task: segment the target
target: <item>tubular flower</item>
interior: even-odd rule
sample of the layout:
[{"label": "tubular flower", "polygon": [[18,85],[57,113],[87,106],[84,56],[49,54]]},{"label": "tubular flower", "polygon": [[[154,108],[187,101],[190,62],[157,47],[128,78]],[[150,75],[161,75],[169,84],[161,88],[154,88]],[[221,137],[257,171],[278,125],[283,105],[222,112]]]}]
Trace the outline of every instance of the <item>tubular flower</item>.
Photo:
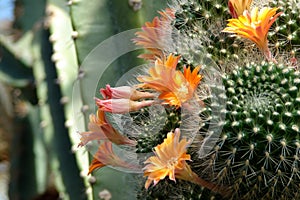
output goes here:
[{"label": "tubular flower", "polygon": [[250,10],[250,6],[252,2],[252,0],[229,0],[228,2],[228,6],[230,13],[233,18],[237,18],[241,15],[243,14],[244,10]]},{"label": "tubular flower", "polygon": [[229,22],[223,32],[234,33],[239,36],[250,40],[254,42],[264,54],[267,60],[271,61],[272,57],[268,47],[268,43],[267,36],[269,30],[272,24],[275,22],[276,18],[282,14],[282,11],[276,14],[277,8],[270,8],[264,7],[258,13],[258,7],[252,9],[250,14],[248,10],[244,11],[243,15],[239,16],[238,19],[228,19]]},{"label": "tubular flower", "polygon": [[86,144],[90,141],[95,140],[99,141],[100,140],[108,140],[116,144],[122,145],[126,144],[134,146],[136,143],[135,141],[131,140],[123,135],[122,135],[109,124],[106,119],[104,111],[102,111],[98,109],[96,115],[92,114],[90,116],[90,121],[88,125],[88,127],[89,131],[81,133],[81,139],[80,137],[81,142],[80,142],[79,146],[82,146]]},{"label": "tubular flower", "polygon": [[[185,139],[180,140],[180,132],[177,128],[173,134],[173,132],[169,132],[166,138],[163,143],[155,147],[154,150],[155,156],[152,156],[145,161],[146,166],[143,168],[144,172],[144,176],[149,176],[145,184],[145,188],[147,189],[153,181],[155,186],[159,181],[163,179],[167,176],[169,176],[169,179],[175,181],[175,176],[176,172],[185,169],[185,165],[188,165],[185,160],[190,160],[190,155],[186,153],[189,142]],[[183,173],[185,172],[180,172]]]},{"label": "tubular flower", "polygon": [[151,106],[155,102],[152,100],[137,101],[133,101],[129,99],[107,99],[103,100],[101,99],[95,98],[96,104],[100,110],[107,112],[116,113],[123,114],[121,113],[126,113],[139,110],[140,109],[147,106]]},{"label": "tubular flower", "polygon": [[100,89],[100,93],[101,93],[104,99],[122,99],[138,100],[144,98],[153,98],[155,95],[151,93],[138,91],[133,88],[128,86],[124,86],[112,88],[109,84],[107,84],[105,89],[103,88]]},{"label": "tubular flower", "polygon": [[184,67],[184,73],[175,69],[181,56],[173,56],[171,53],[168,57],[163,60],[157,59],[154,66],[149,69],[149,76],[141,76],[137,78],[140,82],[144,82],[139,86],[141,87],[153,89],[160,92],[159,99],[164,100],[163,104],[170,104],[168,105],[179,107],[185,102],[192,98],[194,94],[194,92],[202,78],[202,76],[198,73],[200,69],[200,66],[196,67],[192,72],[188,66],[188,68]]},{"label": "tubular flower", "polygon": [[99,147],[97,151],[94,156],[94,158],[91,163],[89,167],[89,171],[88,174],[89,174],[96,169],[101,168],[108,165],[116,167],[121,167],[129,169],[133,169],[137,167],[132,165],[131,165],[123,160],[113,152],[112,145],[112,143],[108,141],[104,141]]},{"label": "tubular flower", "polygon": [[162,45],[163,43],[163,38],[164,34],[162,30],[163,30],[163,28],[171,24],[172,20],[175,18],[175,14],[173,10],[168,8],[164,11],[159,12],[161,16],[162,17],[155,17],[152,22],[146,22],[144,26],[142,27],[142,31],[136,33],[137,37],[133,40],[137,45],[141,46],[149,51],[150,53],[146,54],[142,54],[138,57],[143,58],[149,60],[156,60],[156,58],[162,58],[164,54],[163,53],[164,46]]}]

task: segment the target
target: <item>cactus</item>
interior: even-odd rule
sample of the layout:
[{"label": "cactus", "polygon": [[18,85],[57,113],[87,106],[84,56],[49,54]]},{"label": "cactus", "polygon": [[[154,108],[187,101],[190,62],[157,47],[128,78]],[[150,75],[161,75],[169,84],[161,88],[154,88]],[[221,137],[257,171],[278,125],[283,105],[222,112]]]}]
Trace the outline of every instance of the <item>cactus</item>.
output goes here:
[{"label": "cactus", "polygon": [[[299,176],[298,172],[299,156],[299,72],[297,62],[293,61],[298,59],[296,49],[298,44],[297,35],[291,39],[291,43],[279,45],[279,53],[275,55],[273,45],[274,38],[279,41],[285,35],[280,33],[284,28],[274,28],[275,32],[270,31],[269,42],[267,39],[269,28],[281,13],[276,13],[278,9],[266,8],[258,22],[251,18],[251,27],[247,24],[242,26],[250,36],[242,37],[245,39],[229,37],[226,33],[219,33],[223,30],[241,36],[240,32],[225,29],[227,19],[231,18],[227,10],[226,1],[212,1],[208,0],[203,2],[195,1],[179,1],[171,6],[175,12],[175,18],[170,26],[162,27],[162,33],[169,32],[174,33],[164,45],[163,52],[176,54],[182,56],[181,63],[177,63],[180,58],[171,54],[168,58],[157,58],[154,67],[149,68],[149,76],[137,75],[137,80],[142,82],[141,91],[146,88],[159,93],[159,99],[165,107],[167,118],[162,129],[154,133],[149,130],[152,121],[147,118],[150,114],[149,108],[142,108],[136,113],[129,113],[134,122],[139,125],[139,132],[135,134],[126,133],[136,129],[130,124],[125,135],[138,142],[135,149],[137,153],[150,153],[154,148],[155,156],[148,157],[143,155],[139,157],[141,165],[146,164],[143,169],[144,176],[148,176],[147,182],[140,181],[141,176],[137,176],[137,182],[143,182],[145,189],[137,188],[137,199],[159,199],[166,196],[172,199],[251,199],[255,198],[264,199],[299,199]],[[171,72],[179,76],[183,69],[187,80],[191,80],[190,84],[194,83],[192,77],[197,75],[198,64],[202,67],[199,75],[204,77],[196,92],[196,102],[185,101],[185,94],[193,90],[184,84],[179,90],[175,85],[181,83],[181,78],[174,80],[165,73]],[[167,147],[168,143],[175,152],[177,145],[169,139],[170,135],[178,133],[179,126],[185,137],[194,138],[187,150],[191,157],[192,162],[185,161],[186,157],[176,157]],[[114,117],[114,110],[105,107],[104,100],[97,100],[98,111],[111,112]],[[248,20],[258,9],[248,7],[249,11],[244,12],[244,21]],[[254,42],[269,62],[261,62],[264,58],[257,53],[253,46]],[[147,36],[149,40],[156,39],[156,36],[138,33],[139,39]],[[191,64],[190,69],[197,71],[190,74],[181,64]],[[183,97],[183,104],[174,104],[173,94],[178,99]],[[290,31],[297,33],[297,27],[284,27]],[[292,1],[284,2],[279,1],[290,9]],[[282,22],[280,18],[276,23],[277,27],[282,27]],[[258,2],[253,2],[253,6],[263,6]],[[285,18],[291,17],[293,21],[297,16],[289,15]],[[155,120],[159,120],[161,116],[154,115]],[[290,52],[290,60],[284,60]],[[206,147],[208,139],[216,143],[209,143]],[[212,150],[208,152],[204,149],[212,147]],[[259,25],[262,21],[269,26]],[[176,91],[168,91],[168,86]],[[188,175],[182,175],[188,169]],[[269,50],[268,41],[271,47],[271,53]],[[190,111],[186,116],[185,109]],[[143,46],[149,50],[148,44]],[[185,166],[187,162],[191,168]],[[168,176],[170,180],[163,180]],[[247,50],[252,51],[246,55]],[[218,66],[212,64],[216,61]],[[236,20],[242,20],[235,16]],[[168,79],[169,83],[163,82]],[[242,47],[242,51],[237,50]],[[220,117],[218,113],[225,118]]]},{"label": "cactus", "polygon": [[[33,109],[37,120],[29,122],[29,126],[37,127],[28,129],[28,138],[31,134],[35,141],[27,149],[38,146],[40,150],[29,156],[28,159],[35,160],[40,157],[48,157],[50,161],[42,164],[37,162],[30,169],[39,168],[37,180],[32,179],[33,184],[40,180],[41,186],[34,191],[29,191],[23,195],[32,197],[44,191],[51,183],[59,190],[61,196],[72,199],[85,198],[84,190],[90,191],[83,187],[74,157],[70,155],[71,149],[68,133],[73,143],[73,151],[78,142],[78,138],[75,132],[76,128],[74,124],[79,124],[80,120],[75,122],[78,118],[73,116],[71,101],[72,87],[78,73],[78,63],[82,64],[84,58],[98,43],[120,31],[140,27],[146,18],[150,19],[161,4],[154,1],[147,2],[145,7],[141,7],[142,2],[113,1],[109,2],[89,2],[84,4],[78,1],[72,1],[66,2],[58,0],[41,1],[35,4],[31,0],[15,1],[16,18],[13,26],[18,29],[13,40],[8,36],[1,35],[1,42],[3,54],[1,65],[1,78],[9,84],[15,87],[21,87],[25,99],[30,98],[28,104],[29,114]],[[128,54],[132,59],[121,58],[112,71],[117,71],[120,65],[126,66],[119,72],[120,76],[133,65],[141,64],[142,60],[133,59],[138,55],[137,51]],[[19,195],[23,188],[17,189],[17,182],[12,182],[9,195]],[[49,29],[51,34],[50,39],[52,46],[47,42],[47,32],[40,30],[44,27]],[[50,173],[55,175],[55,181],[48,180],[44,175]],[[79,151],[76,156],[80,163],[84,159]],[[95,9],[85,14],[84,6]],[[80,165],[80,169],[85,170],[88,163]],[[96,188],[94,197],[97,197],[100,189]],[[67,13],[68,9],[67,3],[71,12],[71,18]],[[70,21],[73,20],[74,31],[72,31]],[[114,185],[111,189],[117,191],[118,186]],[[120,176],[118,172],[112,171],[116,177]],[[20,170],[17,165],[13,165],[15,170]],[[108,12],[107,8],[111,9],[115,14]],[[35,11],[29,14],[34,5]],[[91,17],[82,18],[82,14]],[[72,40],[71,35],[75,40],[75,47]],[[34,108],[37,102],[40,108]],[[39,133],[43,133],[44,137],[39,137]],[[93,24],[92,29],[86,25]],[[43,8],[47,8],[46,16]],[[105,176],[99,175],[105,181]],[[98,11],[99,6],[103,12]],[[54,53],[50,59],[53,48]],[[109,80],[103,80],[103,84]],[[28,145],[24,143],[19,146]],[[28,187],[33,186],[28,183]],[[83,100],[88,98],[84,96]],[[95,81],[100,77],[96,77]]]},{"label": "cactus", "polygon": [[[1,43],[5,46],[6,53],[3,58],[1,64],[12,71],[2,70],[2,73],[11,74],[13,78],[13,83],[17,83],[21,82],[23,84],[11,84],[16,87],[23,87],[29,85],[36,88],[24,91],[30,93],[35,99],[29,99],[34,106],[28,106],[29,113],[34,113],[34,119],[29,121],[23,134],[25,139],[20,141],[16,135],[14,140],[20,144],[20,148],[26,148],[30,154],[26,156],[17,156],[13,152],[12,159],[12,181],[10,187],[10,198],[32,198],[37,195],[42,193],[49,187],[54,187],[58,189],[61,196],[67,199],[86,199],[85,190],[75,158],[73,154],[67,128],[65,126],[66,121],[62,103],[61,102],[61,90],[70,96],[72,89],[72,82],[77,72],[76,64],[72,66],[74,72],[64,79],[67,83],[63,82],[62,90],[57,83],[57,72],[51,59],[52,51],[52,47],[48,40],[49,36],[48,32],[43,30],[43,24],[47,25],[47,21],[43,21],[46,3],[50,6],[51,2],[41,2],[34,4],[34,1],[16,1],[17,11],[21,6],[24,11],[23,16],[17,16],[15,26],[25,33],[15,42],[8,42],[3,39]],[[33,4],[40,8],[28,16]],[[27,173],[32,174],[32,178],[26,180]],[[11,55],[21,55],[18,58]],[[20,185],[25,180],[27,184]],[[20,162],[24,162],[21,169]],[[66,108],[69,112],[70,118],[70,108]],[[72,42],[71,37],[68,42]],[[21,151],[16,148],[16,152]],[[45,159],[45,163],[40,161]],[[50,24],[54,23],[51,20]],[[66,50],[65,54],[69,53]],[[21,13],[16,12],[17,15]]]},{"label": "cactus", "polygon": [[[121,56],[116,60],[109,60],[108,57],[114,57],[114,51],[123,49],[117,42],[100,55],[96,55],[93,49],[109,37],[127,30],[141,27],[146,21],[150,21],[159,9],[163,9],[165,2],[136,0],[89,1],[71,0],[67,2],[60,0],[49,0],[36,3],[31,0],[17,0],[14,27],[18,28],[17,34],[13,39],[5,34],[0,36],[1,51],[0,80],[22,92],[15,102],[18,107],[21,101],[25,111],[19,126],[24,127],[24,131],[15,129],[23,135],[14,135],[11,168],[10,198],[33,198],[54,186],[63,199],[86,199],[86,193],[89,199],[107,198],[118,199],[159,199],[167,197],[173,199],[299,199],[299,134],[300,76],[298,63],[299,57],[299,3],[295,1],[249,1],[249,10],[256,6],[260,8],[264,6],[279,7],[283,13],[271,27],[267,40],[255,42],[263,53],[258,53],[250,37],[230,37],[228,33],[237,33],[229,29],[225,30],[227,20],[232,17],[238,18],[236,11],[225,0],[207,0],[203,1],[183,0],[172,1],[169,5],[174,13],[174,17],[170,15],[171,23],[166,26],[159,26],[158,38],[160,33],[167,33],[161,45],[163,54],[170,54],[168,63],[176,61],[176,66],[171,71],[175,73],[178,79],[174,80],[166,74],[160,76],[169,78],[172,83],[173,93],[166,93],[167,88],[155,85],[158,80],[143,75],[145,71],[138,72],[139,92],[148,92],[150,87],[151,98],[137,104],[163,102],[158,109],[151,110],[146,107],[129,114],[138,129],[130,124],[125,124],[122,131],[113,119],[122,121],[125,116],[112,113],[105,115],[113,128],[127,136],[130,144],[137,144],[133,148],[122,144],[121,148],[133,150],[144,173],[147,178],[146,183],[142,175],[123,172],[107,166],[87,177],[88,163],[93,157],[82,149],[74,151],[80,141],[76,133],[89,129],[88,115],[93,113],[97,104],[99,110],[103,109],[100,99],[95,106],[93,98],[99,95],[94,92],[108,84],[114,85],[121,76],[133,67],[143,64],[144,60],[136,58],[142,51],[134,51]],[[190,142],[188,147],[178,150],[178,157],[167,158],[155,164],[159,166],[167,162],[169,180],[160,174],[158,179],[153,179],[153,158],[148,157],[155,149],[157,157],[160,151],[166,151],[171,138],[181,134],[182,144]],[[192,99],[186,100],[185,92],[196,92]],[[216,143],[211,146],[206,146],[207,142],[213,135]],[[183,102],[172,100],[172,94],[183,98]],[[85,66],[90,64],[99,71],[95,73]],[[128,43],[125,48],[136,49],[133,43]],[[157,102],[152,92],[161,93]],[[71,97],[74,81],[74,89],[79,91]],[[206,147],[211,147],[212,151],[206,153]],[[46,158],[47,162],[40,163],[41,158]],[[48,174],[55,176],[54,180],[48,178]],[[94,148],[87,143],[87,150]],[[260,42],[265,42],[266,46],[259,46]],[[26,176],[30,173],[34,175],[30,179]],[[157,62],[164,62],[162,56]],[[264,56],[269,62],[262,62]],[[177,83],[181,83],[182,87],[177,88]],[[147,60],[153,68],[152,60]],[[136,134],[130,133],[139,130]],[[85,179],[85,184],[80,176]],[[185,77],[185,81],[179,77]]]},{"label": "cactus", "polygon": [[37,106],[32,106],[29,102],[24,102],[18,107],[28,111],[27,116],[19,116],[15,118],[15,125],[14,130],[15,134],[12,139],[12,144],[14,147],[11,152],[10,169],[9,197],[13,199],[30,199],[45,191],[50,181],[51,177],[49,177],[49,162],[40,162],[49,158],[45,145],[44,133],[41,127],[41,120],[40,115],[41,109]]},{"label": "cactus", "polygon": [[[146,20],[150,20],[163,3],[155,1],[143,1],[131,2],[114,0],[112,1],[93,1],[85,2],[69,0],[71,18],[74,29],[72,35],[75,43],[78,65],[84,64],[84,60],[95,46],[111,36],[120,32],[135,28],[139,28]],[[107,188],[114,199],[132,199],[136,195],[132,185],[125,184],[127,175],[110,168],[101,169],[101,172],[94,174],[92,185],[94,199],[99,198],[100,192]],[[104,72],[106,75],[100,79],[97,88],[102,87],[108,83],[114,84],[124,73],[134,66],[142,64],[142,62],[136,58],[138,54],[137,52],[130,52],[116,61]],[[96,96],[91,89],[86,89],[94,85],[96,86],[99,78],[96,74],[89,71],[80,71],[79,77],[78,88],[80,88],[80,97],[82,101],[81,110],[75,111],[78,113],[84,111],[83,115],[87,121],[88,114],[93,112],[94,105],[90,103],[93,97]],[[106,67],[105,59],[100,59],[100,54],[95,57],[99,70]],[[86,127],[79,131],[84,131],[88,125],[86,120]],[[140,3],[144,4],[139,7]]]},{"label": "cactus", "polygon": [[300,34],[299,21],[299,17],[298,13],[300,12],[300,7],[299,2],[295,1],[279,1],[275,0],[270,2],[270,6],[275,7],[273,6],[281,7],[282,11],[284,11],[284,13],[280,20],[276,21],[276,26],[272,32],[270,32],[270,40],[274,44],[274,48],[275,48],[280,52],[285,52],[291,57],[299,57],[299,48],[300,40],[299,36]]},{"label": "cactus", "polygon": [[[45,31],[38,35],[33,44],[33,54],[38,57],[44,59],[42,60],[37,59],[33,67],[35,76],[38,84],[37,89],[40,105],[45,109],[42,113],[42,118],[47,118],[50,120],[46,123],[45,127],[53,125],[52,136],[48,135],[49,139],[49,148],[53,148],[53,153],[49,153],[59,164],[56,169],[54,168],[55,175],[61,176],[62,184],[64,188],[59,192],[64,192],[64,198],[80,198],[85,199],[84,186],[80,176],[79,170],[74,156],[71,152],[71,145],[68,134],[68,130],[65,126],[65,121],[66,121],[63,108],[60,103],[61,97],[60,87],[54,82],[57,78],[55,67],[51,60],[52,51],[51,46],[48,41],[49,35],[50,34]],[[44,116],[54,116],[48,118]],[[67,159],[68,163],[64,163]],[[75,190],[74,188],[79,188]]]},{"label": "cactus", "polygon": [[[280,59],[288,54],[291,58],[298,58],[296,49],[298,45],[297,34],[290,34],[298,31],[297,27],[288,27],[294,25],[296,16],[284,14],[285,18],[292,22],[283,27],[284,18],[276,22],[278,27],[273,30],[277,32],[270,32],[270,41],[282,41],[289,34],[293,35],[292,42],[276,44],[279,49],[279,54],[276,58],[285,64],[251,63],[239,66],[242,62],[238,61],[235,68],[232,68],[223,75],[223,84],[225,88],[221,90],[218,86],[210,85],[211,91],[218,91],[219,95],[205,98],[204,102],[208,107],[201,112],[200,116],[210,116],[208,121],[204,120],[204,126],[200,125],[199,135],[194,142],[190,150],[193,157],[191,165],[196,172],[202,177],[215,182],[219,185],[224,185],[233,191],[231,199],[251,199],[255,198],[264,199],[298,199],[299,195],[296,188],[299,187],[298,169],[299,137],[299,72],[294,70],[295,64]],[[194,37],[205,40],[199,47],[204,48],[212,55],[212,59],[225,68],[235,58],[229,57],[218,57],[218,52],[212,50],[206,42],[205,34],[212,35],[210,29],[206,27],[210,22],[204,23],[205,16],[209,11],[203,12],[203,5],[212,1],[199,2],[195,1],[181,1],[174,7],[178,10],[175,15],[174,26],[193,42]],[[199,144],[203,144],[203,139],[211,133],[208,126],[216,124],[213,119],[217,117],[211,112],[215,109],[226,115],[225,120],[219,122],[215,128],[222,130],[219,140],[212,152],[203,157],[199,155]],[[159,186],[148,191],[149,199],[154,199],[158,196],[151,197],[155,191],[157,195],[164,193],[173,196],[174,192],[166,192],[167,187],[173,188],[167,180]],[[294,14],[298,12],[294,2],[274,2],[273,6],[284,5],[287,10],[282,9],[285,13],[290,13],[293,5]],[[190,194],[184,197],[190,199],[201,199],[203,191],[198,191],[195,195],[193,189]],[[230,56],[233,56],[234,51],[230,50],[232,43],[227,40],[222,40]],[[220,16],[218,12],[214,12],[212,20],[217,20],[210,24],[215,25],[218,20],[224,21],[224,16]],[[176,184],[178,195],[189,187]],[[222,109],[222,105],[211,102],[217,102],[221,97],[226,103],[226,109]],[[178,48],[177,53],[185,57],[187,49]],[[197,60],[186,59],[186,63],[195,65]],[[222,198],[208,193],[209,198]],[[250,62],[251,55],[246,55],[246,62]],[[220,4],[215,3],[214,6],[205,7],[209,10]],[[216,50],[220,51],[219,41],[217,41]],[[240,51],[237,56],[242,56],[246,52]],[[217,32],[217,38],[222,36]],[[227,62],[220,62],[220,58]],[[260,60],[257,56],[254,60]],[[284,65],[287,63],[293,66]]]},{"label": "cactus", "polygon": [[[64,123],[68,130],[70,139],[72,144],[72,151],[74,151],[79,169],[82,171],[80,175],[81,175],[87,171],[88,164],[88,154],[77,150],[79,140],[77,132],[77,128],[81,126],[80,123],[84,123],[74,116],[74,114],[77,115],[73,111],[72,99],[73,85],[77,77],[78,71],[78,67],[74,43],[70,36],[72,33],[72,27],[70,18],[68,12],[69,12],[68,7],[65,1],[59,0],[48,0],[47,3],[46,13],[47,15],[47,23],[49,27],[50,35],[49,39],[52,44],[53,52],[51,59],[55,65],[57,74],[57,79],[56,77],[55,82],[59,85],[62,95],[59,101],[61,105],[63,105],[65,116],[65,121]],[[84,190],[88,191],[87,180],[85,180],[85,184],[86,188],[81,190],[82,194]]]},{"label": "cactus", "polygon": [[[243,65],[258,57],[251,54],[257,54],[247,42],[238,38],[232,38],[221,32],[226,23],[226,19],[230,19],[229,11],[227,7],[228,1],[218,0],[209,0],[204,2],[192,1],[179,1],[174,5],[173,5],[176,11],[174,22],[173,21],[174,27],[182,33],[187,34],[190,39],[195,38],[201,43],[201,48],[205,48],[207,56],[213,59],[216,63],[224,68],[230,68],[235,62]],[[277,20],[269,34],[269,38],[274,54],[283,62],[286,57],[299,57],[299,36],[298,16],[299,10],[299,4],[294,1],[276,1],[264,2],[253,1],[252,6],[263,7],[261,6],[279,7],[284,13],[280,20]],[[181,48],[179,53],[184,55],[186,51],[190,51],[186,54],[196,51],[193,54],[197,55],[196,49],[193,50]],[[198,64],[192,56],[187,58],[187,64]],[[242,64],[242,60],[246,60]],[[245,52],[248,55],[245,57]]]},{"label": "cactus", "polygon": [[[228,37],[225,33],[221,33],[221,31],[227,22],[223,20],[230,18],[229,12],[227,8],[227,1],[223,0],[208,0],[206,1],[179,1],[175,6],[175,18],[173,22],[174,27],[180,31],[181,33],[186,34],[190,37],[197,40],[201,43],[201,47],[206,49],[206,56],[213,59],[217,64],[223,65],[227,60],[234,59],[238,57],[239,48],[237,39]],[[186,61],[189,64],[198,64],[192,57]],[[178,49],[178,54],[184,54],[185,49]],[[192,48],[191,51],[195,51]],[[196,52],[193,54],[197,54]]]},{"label": "cactus", "polygon": [[[1,56],[3,59],[1,63],[0,64],[0,68],[1,72],[0,79],[1,81],[13,86],[20,87],[24,87],[29,85],[32,84],[34,79],[32,75],[32,69],[28,68],[26,64],[25,64],[21,61],[15,58],[17,57],[11,53],[8,47],[1,42]],[[13,66],[15,67],[10,67]]]},{"label": "cactus", "polygon": [[[254,198],[263,199],[299,199],[298,189],[300,181],[297,175],[299,147],[299,83],[300,73],[284,66],[264,63],[262,64],[253,64],[234,70],[232,74],[224,76],[223,81],[225,88],[223,93],[227,95],[226,104],[226,110],[222,111],[227,114],[225,120],[220,125],[224,125],[219,141],[214,148],[214,151],[202,159],[196,158],[193,164],[197,169],[198,173],[207,178],[228,186],[234,188],[234,194],[231,199],[250,199]],[[210,122],[206,122],[204,127],[208,127]]]}]

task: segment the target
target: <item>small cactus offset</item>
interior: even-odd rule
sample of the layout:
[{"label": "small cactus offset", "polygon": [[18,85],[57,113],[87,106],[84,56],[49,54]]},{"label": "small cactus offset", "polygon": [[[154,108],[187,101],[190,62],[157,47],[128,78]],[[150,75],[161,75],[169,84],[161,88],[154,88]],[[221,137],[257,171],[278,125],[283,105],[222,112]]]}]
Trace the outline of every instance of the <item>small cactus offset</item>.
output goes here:
[{"label": "small cactus offset", "polygon": [[149,63],[146,67],[137,67],[136,71],[131,71],[127,81],[115,87],[108,85],[100,87],[101,98],[95,98],[96,113],[90,115],[88,130],[81,132],[81,144],[96,147],[89,171],[109,166],[124,171],[142,173],[133,178],[136,183],[143,183],[136,187],[137,199],[206,199],[300,199],[299,163],[300,143],[299,139],[300,129],[300,95],[299,48],[297,20],[299,8],[297,1],[253,1],[249,0],[209,1],[178,0],[170,3],[170,8],[160,11],[160,15],[144,25],[141,31],[137,32],[133,43],[144,48],[147,52],[138,56]]}]

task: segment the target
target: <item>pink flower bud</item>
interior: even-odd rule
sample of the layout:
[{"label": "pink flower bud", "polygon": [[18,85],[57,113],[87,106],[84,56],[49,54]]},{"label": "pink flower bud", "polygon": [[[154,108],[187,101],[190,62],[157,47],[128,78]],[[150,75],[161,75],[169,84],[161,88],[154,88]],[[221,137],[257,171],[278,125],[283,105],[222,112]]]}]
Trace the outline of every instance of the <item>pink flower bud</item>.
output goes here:
[{"label": "pink flower bud", "polygon": [[133,88],[128,86],[124,86],[112,88],[109,84],[107,84],[105,89],[103,88],[100,89],[100,93],[101,93],[104,99],[123,99],[138,100],[144,98],[153,98],[156,96],[153,94],[148,92],[144,92],[138,91],[137,90]]},{"label": "pink flower bud", "polygon": [[136,144],[135,140],[130,140],[130,139],[123,135],[122,135],[107,122],[104,111],[98,110],[96,115],[92,114],[90,116],[90,121],[88,125],[88,130],[90,131],[80,133],[81,135],[80,141],[81,139],[79,146],[87,145],[86,144],[91,141],[108,140],[116,144],[124,145],[125,144],[135,146]]},{"label": "pink flower bud", "polygon": [[132,111],[136,111],[144,107],[152,105],[155,102],[152,100],[147,100],[139,102],[140,101],[133,101],[129,99],[107,99],[103,100],[101,99],[95,98],[96,104],[99,108],[101,110],[107,112],[123,114],[121,113],[127,113]]}]

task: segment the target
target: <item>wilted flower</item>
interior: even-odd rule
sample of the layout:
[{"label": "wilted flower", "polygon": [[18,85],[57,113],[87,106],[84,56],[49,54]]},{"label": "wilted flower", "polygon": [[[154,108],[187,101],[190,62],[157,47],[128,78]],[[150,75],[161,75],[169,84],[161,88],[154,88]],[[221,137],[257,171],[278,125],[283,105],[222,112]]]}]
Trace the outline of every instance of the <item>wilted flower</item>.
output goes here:
[{"label": "wilted flower", "polygon": [[81,143],[78,145],[82,146],[86,144],[90,141],[97,140],[95,141],[104,140],[109,140],[114,143],[117,144],[124,145],[122,144],[136,145],[136,142],[122,135],[109,124],[106,119],[104,111],[102,111],[98,109],[96,115],[92,114],[90,116],[90,121],[88,125],[88,130],[90,131],[80,133],[81,137],[81,139],[80,137]]},{"label": "wilted flower", "polygon": [[123,99],[138,100],[144,98],[153,98],[155,95],[151,93],[147,92],[142,92],[135,89],[131,87],[127,86],[116,87],[114,88],[107,84],[105,89],[103,88],[100,89],[100,93],[101,93],[104,99]]},{"label": "wilted flower", "polygon": [[99,147],[97,151],[94,156],[94,158],[89,168],[89,174],[96,169],[101,168],[105,166],[121,167],[129,169],[133,169],[137,167],[128,163],[123,160],[113,152],[112,143],[108,141],[104,141]]},{"label": "wilted flower", "polygon": [[149,60],[156,60],[156,58],[162,58],[164,54],[163,51],[164,48],[163,43],[163,35],[164,37],[163,29],[168,25],[170,25],[175,16],[173,11],[170,9],[166,9],[165,11],[159,12],[161,16],[159,19],[159,17],[155,17],[152,22],[146,22],[144,26],[142,27],[142,31],[136,33],[137,37],[133,41],[138,45],[143,47],[149,51],[150,53],[146,54],[142,54],[138,57],[143,58]]},{"label": "wilted flower", "polygon": [[184,73],[175,69],[181,56],[173,56],[171,53],[168,57],[163,59],[165,60],[157,59],[154,66],[149,69],[149,76],[140,76],[136,79],[144,83],[139,86],[145,88],[150,88],[160,92],[159,99],[164,100],[163,104],[164,103],[173,106],[180,107],[182,103],[186,102],[194,96],[194,92],[202,78],[202,77],[199,73],[200,67],[196,67],[192,72],[188,66],[188,68],[184,67]]},{"label": "wilted flower", "polygon": [[144,107],[153,105],[154,103],[154,101],[153,100],[133,101],[129,99],[107,99],[103,100],[101,99],[95,98],[96,104],[100,110],[107,112],[123,114],[124,113],[133,112],[131,111],[136,111]]},{"label": "wilted flower", "polygon": [[228,2],[228,6],[230,13],[233,18],[237,18],[241,15],[242,15],[245,10],[250,10],[250,6],[252,2],[252,0],[229,0]]},{"label": "wilted flower", "polygon": [[270,50],[269,52],[267,36],[269,30],[271,26],[275,21],[278,16],[282,14],[282,12],[276,14],[277,8],[270,8],[264,7],[258,12],[258,7],[252,9],[250,14],[248,10],[244,11],[243,15],[239,16],[238,19],[228,19],[229,22],[223,32],[234,33],[239,36],[250,40],[254,42],[264,54],[268,61],[272,61],[272,56]]}]

